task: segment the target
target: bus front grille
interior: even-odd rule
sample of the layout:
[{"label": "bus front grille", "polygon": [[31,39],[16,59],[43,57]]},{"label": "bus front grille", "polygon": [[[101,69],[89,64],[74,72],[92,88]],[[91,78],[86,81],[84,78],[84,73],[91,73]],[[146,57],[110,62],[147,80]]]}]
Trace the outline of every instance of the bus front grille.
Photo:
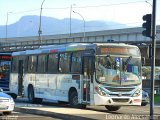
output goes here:
[{"label": "bus front grille", "polygon": [[135,88],[113,88],[107,87],[105,88],[111,92],[130,92]]},{"label": "bus front grille", "polygon": [[128,102],[130,100],[128,99],[122,99],[116,98],[112,98],[113,102]]},{"label": "bus front grille", "polygon": [[[118,94],[108,94],[111,96],[116,96],[116,97],[120,95]],[[131,96],[131,94],[123,94],[120,96]]]}]

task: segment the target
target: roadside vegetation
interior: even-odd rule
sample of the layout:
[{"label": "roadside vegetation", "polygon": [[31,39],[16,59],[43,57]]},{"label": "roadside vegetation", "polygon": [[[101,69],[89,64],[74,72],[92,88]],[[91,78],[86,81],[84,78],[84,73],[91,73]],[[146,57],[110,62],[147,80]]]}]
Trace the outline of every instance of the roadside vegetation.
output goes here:
[{"label": "roadside vegetation", "polygon": [[154,101],[155,103],[159,103],[160,105],[160,94],[155,94],[154,97]]}]

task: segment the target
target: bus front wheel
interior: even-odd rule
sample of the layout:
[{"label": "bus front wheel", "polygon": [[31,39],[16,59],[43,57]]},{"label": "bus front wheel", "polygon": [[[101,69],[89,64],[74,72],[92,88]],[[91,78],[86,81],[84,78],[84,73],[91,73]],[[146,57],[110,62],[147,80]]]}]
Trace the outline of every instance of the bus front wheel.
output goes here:
[{"label": "bus front wheel", "polygon": [[72,107],[84,109],[86,108],[86,105],[82,104],[79,104],[78,101],[78,95],[76,91],[74,91],[70,93],[69,96],[69,103],[71,106]]},{"label": "bus front wheel", "polygon": [[120,106],[111,106],[107,105],[105,106],[107,110],[112,111],[116,111],[120,109]]},{"label": "bus front wheel", "polygon": [[77,107],[78,105],[78,95],[76,91],[74,91],[70,93],[69,98],[69,102],[72,107]]}]

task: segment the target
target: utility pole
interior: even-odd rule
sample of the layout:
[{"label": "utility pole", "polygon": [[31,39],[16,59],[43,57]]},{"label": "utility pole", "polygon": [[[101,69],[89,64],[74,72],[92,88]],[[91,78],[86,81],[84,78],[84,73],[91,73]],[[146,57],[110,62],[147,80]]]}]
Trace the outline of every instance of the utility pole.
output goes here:
[{"label": "utility pole", "polygon": [[143,20],[145,21],[142,25],[143,29],[144,28],[146,29],[142,31],[142,35],[148,37],[150,37],[152,41],[151,48],[151,84],[150,89],[151,87],[150,94],[150,120],[153,120],[154,118],[154,93],[155,77],[155,60],[156,44],[156,0],[153,0],[153,5],[149,4],[152,6],[152,14],[147,14],[143,16]]},{"label": "utility pole", "polygon": [[10,13],[13,13],[11,12],[7,12],[6,25],[6,42],[9,42],[7,41],[8,37],[8,17]]},{"label": "utility pole", "polygon": [[85,19],[84,18],[80,13],[73,11],[75,13],[79,15],[83,20],[83,42],[85,42]]},{"label": "utility pole", "polygon": [[155,77],[155,59],[156,45],[156,0],[153,0],[152,16],[152,28],[151,26],[152,32],[152,38],[151,36],[152,40],[152,48],[151,63],[151,89],[150,104],[150,120],[153,120],[154,118],[154,91]]},{"label": "utility pole", "polygon": [[70,7],[70,38],[71,36],[72,31],[71,33],[72,28],[71,30],[72,24],[71,26],[72,22],[71,19],[72,21],[72,15],[71,17],[72,13],[72,4]]},{"label": "utility pole", "polygon": [[42,9],[43,5],[43,2],[44,4],[45,0],[43,0],[41,4],[40,15],[39,28],[38,33],[39,37],[39,41],[40,45],[42,42],[41,33],[42,35],[41,22],[42,11],[43,7]]},{"label": "utility pole", "polygon": [[77,5],[75,4],[71,4],[70,9],[70,38],[72,35],[72,14],[73,10],[72,12],[73,6]]}]

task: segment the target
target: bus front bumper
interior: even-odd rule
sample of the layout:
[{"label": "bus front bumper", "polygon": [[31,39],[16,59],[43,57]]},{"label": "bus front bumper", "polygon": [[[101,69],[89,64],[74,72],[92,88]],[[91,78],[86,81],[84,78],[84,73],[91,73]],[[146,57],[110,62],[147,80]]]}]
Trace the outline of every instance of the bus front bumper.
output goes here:
[{"label": "bus front bumper", "polygon": [[131,105],[141,105],[141,103],[142,99],[141,96],[135,97],[127,97],[123,96],[119,97],[113,97],[101,96],[98,94],[94,94],[94,104],[97,105],[117,105],[122,106],[129,105],[133,106]]}]

